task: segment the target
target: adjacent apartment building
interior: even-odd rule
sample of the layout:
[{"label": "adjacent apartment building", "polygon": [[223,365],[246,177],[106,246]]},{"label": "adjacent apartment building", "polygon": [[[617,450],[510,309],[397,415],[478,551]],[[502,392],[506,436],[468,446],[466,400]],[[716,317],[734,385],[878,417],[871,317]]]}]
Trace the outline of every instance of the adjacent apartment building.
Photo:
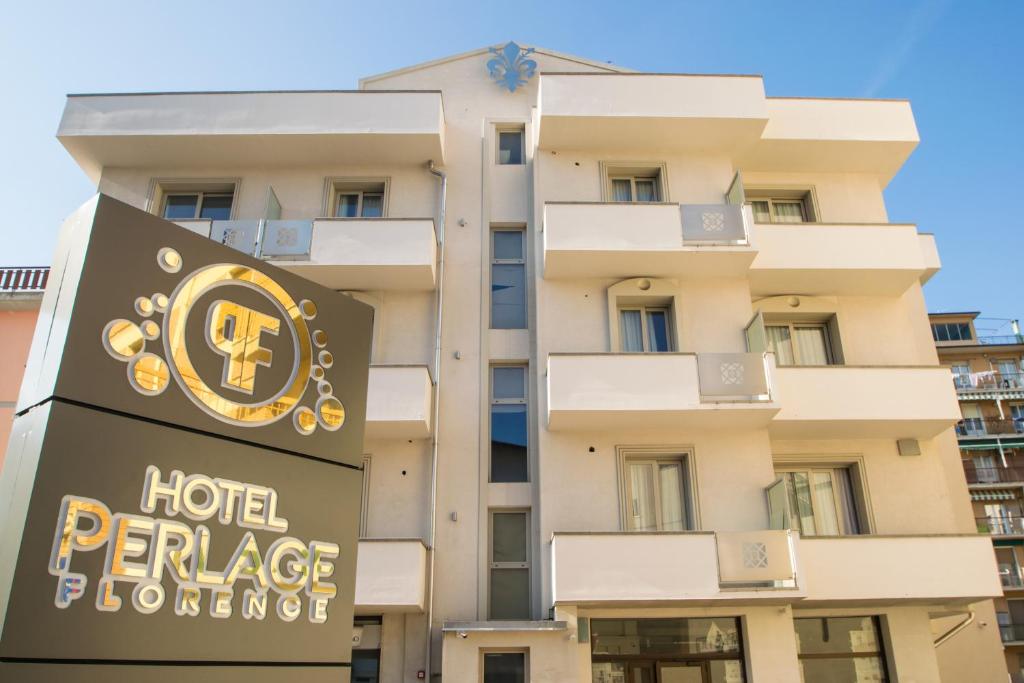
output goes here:
[{"label": "adjacent apartment building", "polygon": [[1016,320],[1011,323],[1012,334],[999,336],[979,336],[975,324],[978,312],[930,314],[931,325],[941,364],[951,369],[963,416],[957,430],[962,460],[978,531],[992,537],[1004,596],[995,602],[1000,633],[1005,649],[1006,664],[1013,683],[1024,682],[1024,556],[1024,391],[1024,340]]},{"label": "adjacent apartment building", "polygon": [[957,449],[958,400],[930,336],[921,285],[940,267],[934,240],[913,225],[889,223],[882,191],[919,142],[909,102],[766,97],[761,76],[650,74],[512,43],[364,78],[355,91],[69,95],[57,136],[99,191],[356,297],[375,308],[352,681],[687,683],[899,681],[1005,681],[992,599],[1002,594],[990,540],[977,532]]},{"label": "adjacent apartment building", "polygon": [[49,271],[48,267],[0,267],[0,344],[3,352],[0,356],[0,466],[2,466],[8,442],[18,395]]}]

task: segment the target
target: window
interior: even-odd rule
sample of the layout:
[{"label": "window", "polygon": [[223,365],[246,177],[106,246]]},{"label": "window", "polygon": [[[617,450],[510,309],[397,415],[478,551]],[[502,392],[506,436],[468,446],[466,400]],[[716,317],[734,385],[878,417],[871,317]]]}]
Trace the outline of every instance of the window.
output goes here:
[{"label": "window", "polygon": [[490,577],[489,586],[490,619],[499,620],[530,619],[529,515],[527,511],[492,511],[491,518]]},{"label": "window", "polygon": [[164,198],[162,217],[168,221],[196,219],[225,220],[230,219],[233,200],[233,192],[209,192],[197,191],[195,192],[181,192],[165,193]]},{"label": "window", "polygon": [[353,638],[351,673],[351,683],[378,683],[380,679],[380,640],[382,625],[382,616],[355,616],[353,625],[355,631],[359,636],[358,642]]},{"label": "window", "polygon": [[951,370],[954,377],[954,383],[957,388],[970,388],[970,367],[968,363],[955,363],[951,366]]},{"label": "window", "polygon": [[498,149],[497,160],[498,165],[522,165],[524,162],[524,131],[521,127],[517,129],[498,129],[497,134]]},{"label": "window", "polygon": [[778,365],[814,366],[835,364],[834,356],[831,347],[828,325],[817,323],[787,323],[776,322],[764,325],[769,349],[775,352]]},{"label": "window", "polygon": [[525,683],[526,652],[489,652],[483,654],[483,683]]},{"label": "window", "polygon": [[995,551],[1000,578],[1003,586],[1016,588],[1021,587],[1024,583],[1020,568],[1017,562],[1015,552],[1012,547],[1002,547],[996,546]]},{"label": "window", "polygon": [[592,680],[596,683],[628,683],[678,682],[741,683],[745,680],[743,661],[743,642],[739,619],[731,617],[713,617],[709,618],[591,619]]},{"label": "window", "polygon": [[525,237],[525,231],[520,228],[503,228],[491,230],[491,317],[490,328],[495,329],[527,329]]},{"label": "window", "polygon": [[934,340],[938,342],[955,341],[969,341],[973,339],[970,323],[932,323],[931,326]]},{"label": "window", "polygon": [[624,459],[624,474],[626,511],[625,518],[627,531],[681,531],[692,529],[688,463],[685,456],[645,457],[628,457]]},{"label": "window", "polygon": [[330,204],[327,208],[330,216],[341,218],[379,218],[385,215],[386,206],[387,180],[340,180],[334,179],[329,181],[331,192]]},{"label": "window", "polygon": [[528,482],[528,435],[527,368],[523,366],[495,366],[491,368],[490,453],[490,482]]},{"label": "window", "polygon": [[675,350],[671,333],[670,312],[667,306],[654,306],[639,305],[619,307],[620,327],[620,344],[623,352],[665,352]]},{"label": "window", "polygon": [[870,617],[839,617],[793,618],[797,644],[798,658],[801,669],[801,680],[805,683],[884,683],[888,680],[878,618]]},{"label": "window", "polygon": [[744,188],[744,195],[747,203],[751,207],[755,223],[797,223],[812,222],[816,220],[812,191],[807,189],[772,189],[764,190]]},{"label": "window", "polygon": [[824,536],[861,534],[861,525],[854,487],[854,477],[850,467],[788,467],[776,470],[776,474],[784,481],[790,521],[790,527],[804,536]]},{"label": "window", "polygon": [[658,177],[628,176],[611,178],[612,201],[619,202],[656,202],[660,201]]}]

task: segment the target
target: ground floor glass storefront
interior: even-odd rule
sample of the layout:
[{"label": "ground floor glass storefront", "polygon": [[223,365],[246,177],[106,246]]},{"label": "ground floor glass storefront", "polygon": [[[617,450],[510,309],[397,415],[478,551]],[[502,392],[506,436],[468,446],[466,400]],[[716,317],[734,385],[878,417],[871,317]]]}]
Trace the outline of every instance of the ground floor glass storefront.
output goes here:
[{"label": "ground floor glass storefront", "polygon": [[740,623],[738,618],[717,617],[711,618],[637,619],[595,619],[591,621],[592,670],[594,683],[741,683],[745,681]]},{"label": "ground floor glass storefront", "polygon": [[802,680],[805,683],[886,683],[888,679],[878,618],[869,616],[859,617],[831,617],[793,618]]}]

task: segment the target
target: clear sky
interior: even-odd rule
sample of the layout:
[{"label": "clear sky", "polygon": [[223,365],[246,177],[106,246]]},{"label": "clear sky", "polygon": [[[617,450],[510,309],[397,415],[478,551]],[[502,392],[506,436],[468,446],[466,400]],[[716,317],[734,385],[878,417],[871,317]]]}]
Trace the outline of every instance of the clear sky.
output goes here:
[{"label": "clear sky", "polygon": [[[491,3],[482,1],[262,2],[62,2],[8,2],[0,15],[0,154],[0,205],[6,206],[0,265],[37,265],[49,263],[59,222],[95,190],[54,137],[66,92],[356,88],[357,78],[511,39],[649,72],[763,73],[768,95],[910,98],[923,142],[885,192],[891,221],[913,223],[937,236],[944,269],[925,288],[930,310],[982,310],[990,318],[1024,317],[1017,287],[1024,263],[1022,211],[1014,207],[1024,193],[1024,2],[939,0],[804,2],[781,0],[632,3],[599,0]],[[994,334],[1002,321],[986,321],[979,326]]]}]

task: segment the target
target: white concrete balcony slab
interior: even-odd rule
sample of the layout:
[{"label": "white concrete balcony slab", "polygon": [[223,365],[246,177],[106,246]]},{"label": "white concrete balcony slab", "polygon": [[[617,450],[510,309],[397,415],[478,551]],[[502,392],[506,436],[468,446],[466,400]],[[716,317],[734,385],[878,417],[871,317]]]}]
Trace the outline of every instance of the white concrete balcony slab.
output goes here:
[{"label": "white concrete balcony slab", "polygon": [[898,602],[947,603],[968,603],[1001,596],[1002,589],[990,538],[982,535],[879,536],[802,537],[797,545],[802,581],[806,594],[801,606],[856,604],[860,603],[887,604]]},{"label": "white concrete balcony slab", "polygon": [[732,76],[624,73],[544,73],[540,78],[538,101],[540,117],[539,147],[543,149],[570,150],[596,150],[631,153],[652,151],[737,150],[759,139],[768,118],[763,82],[760,76]]},{"label": "white concrete balcony slab", "polygon": [[789,531],[764,530],[760,531],[729,533],[699,532],[632,532],[554,533],[552,541],[552,591],[554,605],[584,605],[709,604],[729,600],[789,602],[803,595],[798,583],[795,547]]},{"label": "white concrete balcony slab", "polygon": [[324,218],[313,220],[308,250],[288,245],[279,258],[273,252],[275,240],[270,235],[262,247],[261,256],[288,270],[333,289],[370,290],[433,290],[436,285],[436,237],[433,218],[395,218],[349,219]]},{"label": "white concrete balcony slab", "polygon": [[440,91],[284,91],[278,92],[220,92],[69,95],[56,136],[86,173],[96,182],[103,167],[187,167],[247,165],[331,164],[336,165],[371,164],[418,164],[445,159],[445,119]]},{"label": "white concrete balcony slab", "polygon": [[545,204],[543,237],[544,245],[544,278],[549,279],[570,279],[608,277],[626,278],[639,276],[680,278],[745,276],[757,252],[749,244],[750,209],[725,205],[683,205],[664,203],[618,203],[550,202]]},{"label": "white concrete balcony slab", "polygon": [[952,427],[962,418],[949,368],[926,366],[814,366],[810,367],[776,367],[774,374],[775,395],[781,409],[772,422],[770,429],[772,436],[778,438],[931,438]]},{"label": "white concrete balcony slab", "polygon": [[606,431],[626,429],[650,429],[679,427],[732,428],[766,426],[780,408],[773,400],[770,362],[763,354],[600,353],[596,354],[551,354],[547,361],[548,429],[554,431]]},{"label": "white concrete balcony slab", "polygon": [[423,613],[426,597],[427,548],[420,539],[360,539],[358,545],[355,596],[355,610],[357,614],[407,613]]},{"label": "white concrete balcony slab", "polygon": [[424,366],[370,366],[367,395],[367,411],[365,433],[365,440],[396,439],[425,439],[431,435],[432,382],[428,368]]},{"label": "white concrete balcony slab", "polygon": [[751,233],[751,241],[756,253],[749,272],[751,293],[755,295],[772,295],[795,292],[808,295],[876,295],[899,296],[915,282],[925,283],[940,267],[932,235],[920,235],[914,225],[878,224],[754,224]]}]

